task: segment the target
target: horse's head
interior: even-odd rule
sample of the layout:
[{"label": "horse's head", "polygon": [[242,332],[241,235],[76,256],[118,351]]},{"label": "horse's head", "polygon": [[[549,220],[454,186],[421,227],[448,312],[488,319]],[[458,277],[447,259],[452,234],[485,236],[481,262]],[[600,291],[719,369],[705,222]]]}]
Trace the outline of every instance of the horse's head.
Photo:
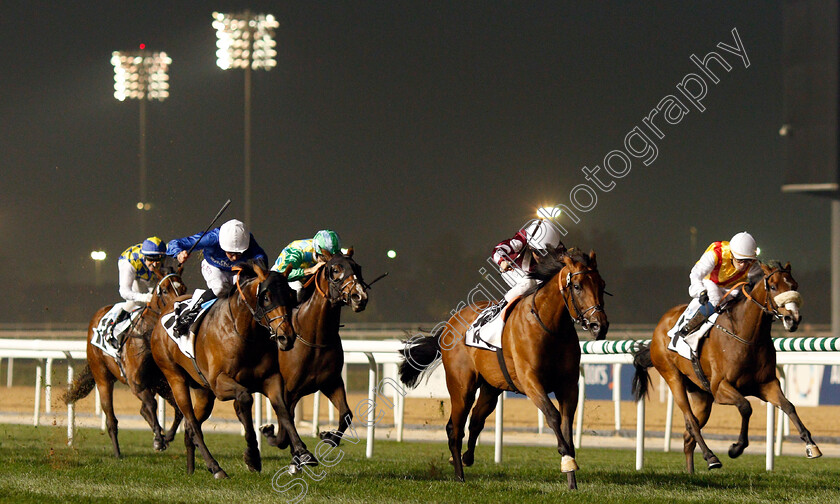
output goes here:
[{"label": "horse's head", "polygon": [[576,250],[561,256],[564,265],[558,276],[561,292],[572,317],[578,323],[585,329],[589,331],[595,340],[605,339],[609,327],[609,323],[603,307],[603,300],[605,284],[597,269],[596,255],[593,249],[588,255]]},{"label": "horse's head", "polygon": [[352,258],[354,248],[350,248],[346,254],[335,254],[329,257],[324,267],[324,274],[329,284],[328,297],[332,304],[345,304],[351,307],[355,313],[365,309],[368,298],[366,291],[367,287],[362,276],[361,268]]},{"label": "horse's head", "polygon": [[285,275],[277,272],[267,272],[258,264],[252,263],[237,266],[241,276],[245,274],[252,274],[256,277],[253,282],[242,288],[237,281],[239,292],[252,314],[257,323],[269,330],[270,336],[276,343],[279,350],[289,350],[294,343],[295,335],[291,320],[292,310],[296,303],[296,297],[294,292],[289,286]]},{"label": "horse's head", "polygon": [[152,300],[149,304],[161,308],[187,292],[187,287],[179,273],[169,269],[163,268],[155,272],[158,279],[158,283],[153,290]]},{"label": "horse's head", "polygon": [[801,320],[800,310],[802,303],[802,296],[797,292],[798,284],[791,274],[791,266],[789,262],[783,266],[777,262],[761,265],[764,275],[763,281],[766,294],[765,308],[776,318],[782,320],[785,330],[789,332],[796,331]]}]

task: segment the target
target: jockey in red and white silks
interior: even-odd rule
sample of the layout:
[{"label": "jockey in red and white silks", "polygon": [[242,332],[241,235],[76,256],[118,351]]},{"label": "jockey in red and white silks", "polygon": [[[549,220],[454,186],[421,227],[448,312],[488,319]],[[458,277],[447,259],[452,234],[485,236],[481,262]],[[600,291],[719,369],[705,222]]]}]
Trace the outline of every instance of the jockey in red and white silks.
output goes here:
[{"label": "jockey in red and white silks", "polygon": [[511,288],[504,296],[505,301],[509,303],[537,284],[536,280],[527,277],[537,264],[534,255],[537,251],[554,250],[562,245],[560,239],[561,235],[555,226],[544,220],[536,219],[521,229],[511,238],[503,241],[494,248],[493,259],[499,266],[504,280]]}]

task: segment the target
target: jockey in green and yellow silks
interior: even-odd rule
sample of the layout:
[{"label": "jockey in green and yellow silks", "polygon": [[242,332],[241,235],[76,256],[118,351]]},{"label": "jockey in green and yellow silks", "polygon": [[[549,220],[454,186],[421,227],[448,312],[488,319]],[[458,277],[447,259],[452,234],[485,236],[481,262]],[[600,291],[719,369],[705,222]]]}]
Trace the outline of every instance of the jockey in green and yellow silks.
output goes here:
[{"label": "jockey in green and yellow silks", "polygon": [[328,257],[341,251],[340,238],[336,232],[329,230],[321,230],[311,239],[296,240],[287,245],[280,253],[271,270],[283,273],[291,266],[288,276],[289,285],[297,291],[299,302],[303,287],[303,282],[325,264]]}]

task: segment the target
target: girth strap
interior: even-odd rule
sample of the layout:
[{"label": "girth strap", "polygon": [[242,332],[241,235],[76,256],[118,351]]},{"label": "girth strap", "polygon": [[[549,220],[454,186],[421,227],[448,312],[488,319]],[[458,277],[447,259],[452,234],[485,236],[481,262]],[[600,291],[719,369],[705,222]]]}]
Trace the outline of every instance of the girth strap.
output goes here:
[{"label": "girth strap", "polygon": [[518,389],[514,384],[509,373],[505,362],[502,347],[495,351],[499,364],[505,380],[510,387],[515,392],[526,395]]}]

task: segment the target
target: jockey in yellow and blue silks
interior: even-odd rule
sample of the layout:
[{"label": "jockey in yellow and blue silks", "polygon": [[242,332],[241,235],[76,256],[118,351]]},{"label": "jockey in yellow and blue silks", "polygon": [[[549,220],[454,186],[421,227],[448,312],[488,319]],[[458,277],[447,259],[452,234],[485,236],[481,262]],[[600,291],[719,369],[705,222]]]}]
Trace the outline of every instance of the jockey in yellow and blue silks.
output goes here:
[{"label": "jockey in yellow and blue silks", "polygon": [[282,250],[271,269],[278,272],[283,273],[291,266],[288,276],[289,284],[298,294],[298,299],[300,302],[305,279],[317,272],[319,268],[325,264],[327,259],[326,255],[332,255],[341,252],[340,238],[336,232],[329,230],[319,230],[312,239],[303,239],[293,241]]},{"label": "jockey in yellow and blue silks", "polygon": [[126,301],[123,307],[127,312],[151,301],[151,292],[155,284],[155,272],[161,267],[166,251],[166,246],[159,237],[149,237],[143,242],[130,247],[123,252],[118,259],[119,281],[119,294]]},{"label": "jockey in yellow and blue silks", "polygon": [[727,291],[740,282],[747,282],[762,274],[761,267],[757,260],[757,245],[753,237],[747,231],[735,234],[730,241],[719,241],[711,243],[690,272],[690,280],[689,295],[694,298],[688,306],[686,316],[691,319],[677,332],[684,336],[696,329],[701,323],[717,309]]}]

